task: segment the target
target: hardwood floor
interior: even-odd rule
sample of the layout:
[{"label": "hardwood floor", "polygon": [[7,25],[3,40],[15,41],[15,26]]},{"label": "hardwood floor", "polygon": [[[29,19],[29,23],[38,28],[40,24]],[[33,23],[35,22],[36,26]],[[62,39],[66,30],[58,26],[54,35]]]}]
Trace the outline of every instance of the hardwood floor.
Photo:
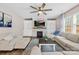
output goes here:
[{"label": "hardwood floor", "polygon": [[26,50],[20,49],[15,49],[11,51],[0,51],[0,55],[30,55],[30,51],[31,53],[30,49],[29,51],[25,49]]}]

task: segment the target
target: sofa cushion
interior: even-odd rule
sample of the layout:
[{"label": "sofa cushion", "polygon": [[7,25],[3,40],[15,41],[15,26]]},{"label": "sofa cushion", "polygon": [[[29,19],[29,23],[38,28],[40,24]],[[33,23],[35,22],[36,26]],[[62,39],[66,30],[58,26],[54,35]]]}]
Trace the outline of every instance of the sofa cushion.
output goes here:
[{"label": "sofa cushion", "polygon": [[52,39],[56,36],[50,33],[48,33],[46,34],[48,38]]},{"label": "sofa cushion", "polygon": [[59,36],[66,37],[67,33],[61,32],[59,35]]},{"label": "sofa cushion", "polygon": [[79,43],[79,35],[74,34],[70,33],[60,33],[60,36],[62,36],[68,39],[69,40],[73,41],[74,42]]},{"label": "sofa cushion", "polygon": [[32,38],[22,38],[22,40],[19,36],[19,39],[18,37],[14,48],[17,49],[25,49],[25,48],[29,43],[31,39]]},{"label": "sofa cushion", "polygon": [[63,37],[57,36],[55,40],[56,42],[66,50],[69,51],[70,49],[66,46],[66,42],[65,44],[63,40],[67,40],[67,39]]},{"label": "sofa cushion", "polygon": [[72,50],[79,50],[79,44],[66,39],[65,38],[57,37],[57,39],[56,40],[60,42],[61,44],[62,42],[62,46],[63,44],[66,48],[67,47]]},{"label": "sofa cushion", "polygon": [[60,36],[56,36],[55,39],[56,42],[58,43],[58,42],[64,45],[65,47],[66,45],[67,44],[63,42],[67,41],[65,42],[69,41],[65,38]]},{"label": "sofa cushion", "polygon": [[9,41],[13,39],[13,36],[11,35],[9,35],[3,38],[3,40],[5,40]]},{"label": "sofa cushion", "polygon": [[68,34],[66,38],[74,42],[79,43],[79,36],[75,34],[70,34],[72,33]]},{"label": "sofa cushion", "polygon": [[52,34],[55,35],[57,35],[55,36],[59,35],[60,31],[56,31]]},{"label": "sofa cushion", "polygon": [[9,40],[8,40],[2,39],[4,40],[0,40],[0,51],[10,51],[14,49],[15,44],[16,40],[15,39]]}]

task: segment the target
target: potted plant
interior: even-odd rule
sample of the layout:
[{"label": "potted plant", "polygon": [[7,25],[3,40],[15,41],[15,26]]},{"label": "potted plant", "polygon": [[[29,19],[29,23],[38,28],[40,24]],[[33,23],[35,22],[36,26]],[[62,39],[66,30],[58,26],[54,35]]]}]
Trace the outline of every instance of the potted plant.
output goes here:
[{"label": "potted plant", "polygon": [[45,38],[43,39],[47,41],[49,39],[46,35],[42,38]]}]

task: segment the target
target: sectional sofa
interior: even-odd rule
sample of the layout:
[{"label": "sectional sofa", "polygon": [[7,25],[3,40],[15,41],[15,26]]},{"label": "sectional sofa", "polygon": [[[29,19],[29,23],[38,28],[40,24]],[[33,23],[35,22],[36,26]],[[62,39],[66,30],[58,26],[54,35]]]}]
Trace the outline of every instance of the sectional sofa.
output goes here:
[{"label": "sectional sofa", "polygon": [[54,40],[55,38],[54,42],[55,41],[66,50],[71,51],[79,51],[79,35],[70,33],[60,33],[59,36],[55,36]]}]

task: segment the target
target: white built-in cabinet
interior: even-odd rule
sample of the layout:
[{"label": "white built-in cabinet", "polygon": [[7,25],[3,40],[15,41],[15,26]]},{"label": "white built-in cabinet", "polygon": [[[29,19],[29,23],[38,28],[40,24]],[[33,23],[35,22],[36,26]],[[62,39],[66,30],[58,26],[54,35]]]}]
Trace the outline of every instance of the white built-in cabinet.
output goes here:
[{"label": "white built-in cabinet", "polygon": [[33,22],[32,20],[24,20],[24,36],[32,36],[32,34]]}]

